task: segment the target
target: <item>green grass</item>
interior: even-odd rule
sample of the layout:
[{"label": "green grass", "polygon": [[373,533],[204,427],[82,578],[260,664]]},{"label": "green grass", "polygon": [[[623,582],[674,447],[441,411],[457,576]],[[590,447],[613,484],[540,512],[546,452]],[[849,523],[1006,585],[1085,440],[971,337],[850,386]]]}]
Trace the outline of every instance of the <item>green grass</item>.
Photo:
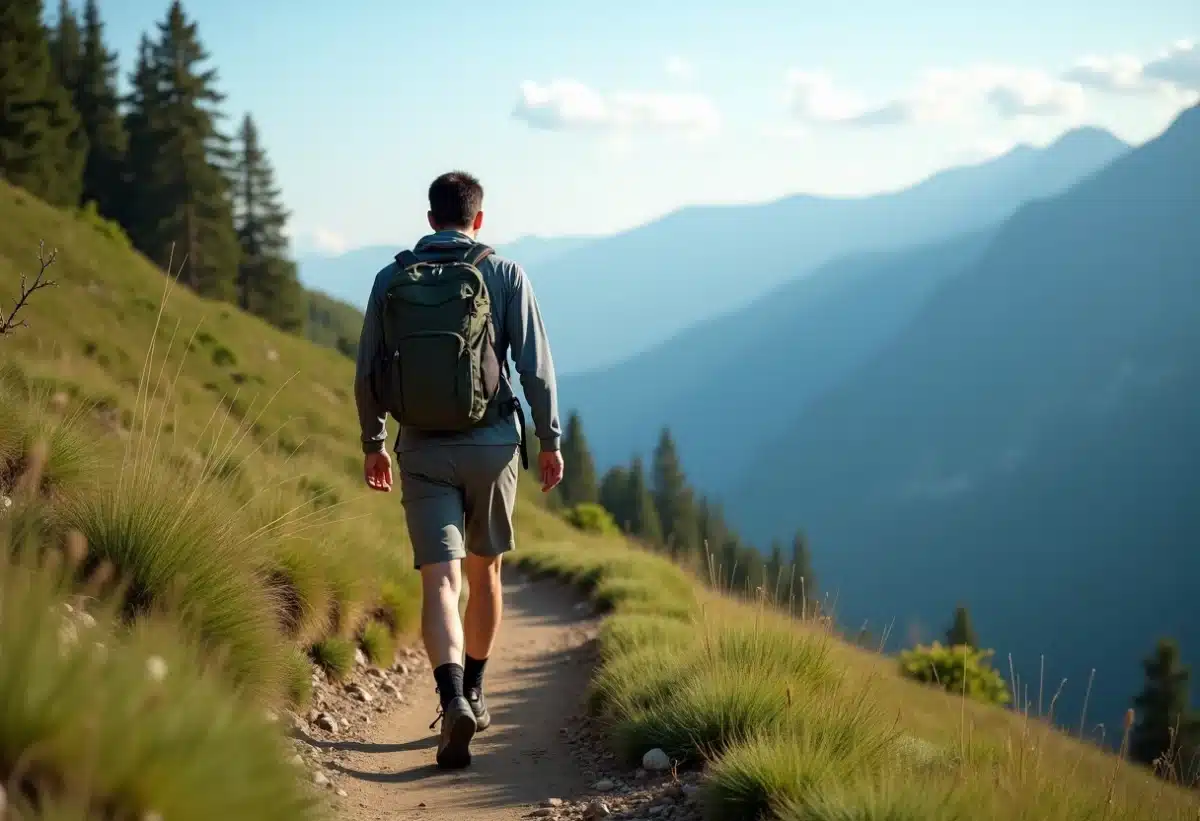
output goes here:
[{"label": "green grass", "polygon": [[395,656],[396,643],[387,625],[379,621],[371,620],[364,626],[360,639],[361,645],[368,662],[378,667],[387,668],[393,664]]},{"label": "green grass", "polygon": [[351,641],[341,637],[332,636],[321,640],[312,647],[311,651],[314,662],[332,678],[339,681],[344,679],[354,670],[356,645]]},{"label": "green grass", "polygon": [[6,535],[0,542],[0,772],[16,817],[24,817],[36,803],[38,818],[146,818],[153,814],[182,821],[218,818],[277,819],[317,819],[322,810],[286,762],[284,739],[265,723],[262,710],[235,695],[222,671],[197,663],[203,654],[170,620],[143,619],[132,630],[119,627],[117,612],[91,601],[92,626],[74,620],[64,606],[71,591],[64,586],[60,551],[41,552],[43,562],[35,564],[28,546]]},{"label": "green grass", "polygon": [[748,821],[762,817],[794,821],[1058,821],[1104,820],[1177,821],[1200,818],[1200,794],[1154,777],[1149,771],[1059,731],[1042,718],[956,696],[901,678],[894,660],[855,646],[832,634],[826,622],[790,619],[765,603],[731,599],[662,557],[613,540],[550,541],[518,552],[512,560],[534,575],[561,578],[598,599],[609,613],[600,633],[601,661],[588,692],[588,706],[623,761],[632,766],[649,748],[662,748],[679,767],[704,767],[702,805],[707,821]]}]

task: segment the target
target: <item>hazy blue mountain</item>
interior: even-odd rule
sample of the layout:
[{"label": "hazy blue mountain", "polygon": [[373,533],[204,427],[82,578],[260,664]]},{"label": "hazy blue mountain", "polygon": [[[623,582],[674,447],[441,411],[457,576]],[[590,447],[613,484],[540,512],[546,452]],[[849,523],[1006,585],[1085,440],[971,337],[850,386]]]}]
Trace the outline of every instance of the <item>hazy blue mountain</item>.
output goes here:
[{"label": "hazy blue mountain", "polygon": [[601,469],[628,461],[631,453],[650,454],[659,434],[659,425],[669,423],[690,480],[705,491],[720,493],[758,456],[758,447],[790,426],[798,412],[886,345],[915,313],[937,285],[974,261],[992,235],[990,230],[981,231],[912,250],[855,255],[829,263],[774,290],[741,311],[704,321],[637,358],[607,370],[563,378],[561,391],[564,403],[580,410],[587,424],[589,444]]},{"label": "hazy blue mountain", "polygon": [[[370,287],[377,272],[393,258],[398,251],[411,246],[419,234],[396,246],[382,245],[365,246],[336,255],[309,254],[298,257],[299,275],[305,286],[364,309]],[[544,238],[531,236],[517,239],[510,243],[496,245],[496,252],[518,261],[529,274],[536,288],[544,276],[542,269],[558,256],[582,247],[593,241],[592,237],[576,236]]]},{"label": "hazy blue mountain", "polygon": [[1089,714],[1110,730],[1140,685],[1140,661],[1160,635],[1175,636],[1194,660],[1200,649],[1200,372],[1200,107],[1182,113],[1167,131],[1057,197],[1026,205],[1005,223],[975,266],[944,281],[892,344],[794,419],[786,435],[761,447],[725,506],[734,524],[759,544],[802,525],[811,536],[817,570],[826,589],[837,590],[840,615],[847,625],[898,623],[897,638],[907,639],[906,623],[940,631],[960,600],[968,604],[983,642],[996,648],[1003,668],[1011,651],[1024,681],[1036,690],[1040,657],[1045,654],[1047,691],[1069,679],[1058,716],[1076,722],[1090,670],[1097,670]]},{"label": "hazy blue mountain", "polygon": [[1022,202],[1057,193],[1127,150],[1127,146],[1109,133],[1088,127],[1070,133],[1043,149],[1021,147],[985,163],[947,170],[903,191],[858,198],[834,198],[799,195],[764,204],[688,207],[633,230],[587,244],[547,262],[535,284],[545,313],[558,367],[563,375],[601,369],[641,353],[703,319],[741,308],[797,275],[851,253],[911,248],[985,227],[1009,215]]}]

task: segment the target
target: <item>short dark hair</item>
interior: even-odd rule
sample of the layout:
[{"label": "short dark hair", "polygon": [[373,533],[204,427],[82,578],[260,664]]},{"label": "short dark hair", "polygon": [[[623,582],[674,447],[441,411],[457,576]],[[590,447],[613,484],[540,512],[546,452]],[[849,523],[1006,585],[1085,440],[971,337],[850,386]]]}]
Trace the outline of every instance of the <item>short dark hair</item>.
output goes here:
[{"label": "short dark hair", "polygon": [[482,207],[483,189],[478,179],[468,173],[461,171],[453,171],[441,175],[433,181],[428,192],[429,203],[433,221],[440,227],[469,227]]}]

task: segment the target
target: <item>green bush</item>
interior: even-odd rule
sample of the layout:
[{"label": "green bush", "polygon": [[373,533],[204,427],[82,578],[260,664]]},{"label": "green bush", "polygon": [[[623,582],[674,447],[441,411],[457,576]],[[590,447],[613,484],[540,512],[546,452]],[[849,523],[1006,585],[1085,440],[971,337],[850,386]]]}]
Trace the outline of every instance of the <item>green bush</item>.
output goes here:
[{"label": "green bush", "polygon": [[579,530],[599,535],[609,535],[616,534],[619,530],[609,512],[599,504],[591,503],[579,503],[565,513],[565,517],[568,522]]},{"label": "green bush", "polygon": [[900,658],[900,671],[905,677],[918,681],[939,686],[951,693],[966,696],[983,702],[1001,705],[1009,703],[1011,699],[1007,684],[1002,676],[990,666],[988,660],[995,652],[991,650],[981,650],[964,645],[948,647],[935,640],[931,645],[920,645],[913,649],[902,651]]},{"label": "green bush", "polygon": [[378,667],[388,668],[393,663],[395,654],[395,640],[387,626],[382,621],[370,620],[364,627],[361,634],[360,641],[365,655],[369,662]]},{"label": "green bush", "polygon": [[356,645],[343,637],[328,637],[313,645],[311,652],[313,660],[334,680],[342,680],[354,670]]},{"label": "green bush", "polygon": [[108,240],[126,250],[132,250],[132,245],[126,233],[118,222],[106,218],[99,213],[95,202],[90,200],[77,210],[77,215],[82,222],[92,228]]}]

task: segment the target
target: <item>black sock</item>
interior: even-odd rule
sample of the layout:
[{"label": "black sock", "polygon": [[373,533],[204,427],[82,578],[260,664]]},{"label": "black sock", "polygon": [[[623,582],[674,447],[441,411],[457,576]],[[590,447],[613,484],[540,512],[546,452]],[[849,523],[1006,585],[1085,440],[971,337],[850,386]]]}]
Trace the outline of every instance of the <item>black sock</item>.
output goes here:
[{"label": "black sock", "polygon": [[463,667],[455,663],[447,663],[435,668],[433,672],[440,698],[441,704],[444,708],[453,698],[460,698],[464,696],[463,681]]},{"label": "black sock", "polygon": [[463,681],[464,691],[468,693],[474,690],[482,691],[484,670],[488,659],[476,659],[467,654],[465,660]]}]

